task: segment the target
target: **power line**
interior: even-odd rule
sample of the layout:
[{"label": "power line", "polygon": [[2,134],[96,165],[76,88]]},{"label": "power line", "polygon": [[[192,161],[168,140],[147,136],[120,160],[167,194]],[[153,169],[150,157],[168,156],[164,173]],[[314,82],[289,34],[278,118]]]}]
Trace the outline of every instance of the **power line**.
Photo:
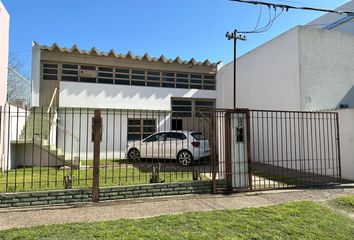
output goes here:
[{"label": "power line", "polygon": [[269,7],[285,9],[287,11],[290,9],[300,10],[317,11],[331,13],[343,15],[354,16],[354,12],[352,11],[343,11],[326,9],[309,7],[300,7],[283,4],[278,4],[260,1],[240,0],[228,0],[231,1],[250,4],[259,5],[264,5]]}]

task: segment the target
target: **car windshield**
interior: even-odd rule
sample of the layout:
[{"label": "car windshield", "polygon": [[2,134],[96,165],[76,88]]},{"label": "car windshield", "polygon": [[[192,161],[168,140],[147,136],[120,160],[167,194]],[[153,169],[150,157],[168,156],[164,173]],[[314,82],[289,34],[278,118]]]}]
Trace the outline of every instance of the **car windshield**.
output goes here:
[{"label": "car windshield", "polygon": [[207,140],[207,138],[203,136],[201,132],[193,132],[195,133],[191,133],[191,134],[195,140]]}]

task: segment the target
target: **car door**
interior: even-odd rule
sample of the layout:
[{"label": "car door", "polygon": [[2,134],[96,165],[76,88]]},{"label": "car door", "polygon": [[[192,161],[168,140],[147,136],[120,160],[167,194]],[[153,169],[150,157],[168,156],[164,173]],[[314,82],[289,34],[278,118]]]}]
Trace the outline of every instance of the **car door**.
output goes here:
[{"label": "car door", "polygon": [[153,135],[152,135],[144,140],[143,142],[144,144],[144,152],[141,152],[141,155],[146,157],[144,158],[153,158],[157,159],[158,158],[162,158],[163,154],[162,153],[162,149],[163,143],[166,137],[166,133],[157,133]]},{"label": "car door", "polygon": [[166,133],[166,141],[164,141],[163,152],[165,158],[170,159],[176,159],[178,150],[181,148],[182,142],[184,138],[185,140],[185,136],[183,133],[175,132],[170,132]]}]

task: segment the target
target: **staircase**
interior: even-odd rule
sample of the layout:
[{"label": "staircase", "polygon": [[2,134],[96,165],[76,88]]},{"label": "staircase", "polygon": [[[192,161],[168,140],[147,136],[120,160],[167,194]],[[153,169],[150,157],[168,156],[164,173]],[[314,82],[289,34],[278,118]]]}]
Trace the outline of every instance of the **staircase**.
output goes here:
[{"label": "staircase", "polygon": [[75,156],[75,152],[70,149],[69,153],[65,154],[63,148],[57,148],[56,139],[51,140],[50,136],[51,128],[62,132],[65,137],[70,134],[70,138],[78,144],[80,143],[79,138],[75,136],[70,132],[68,131],[62,126],[56,123],[56,117],[57,117],[55,113],[51,114],[40,112],[33,110],[29,115],[26,120],[26,124],[22,130],[17,143],[32,143],[37,146],[42,150],[48,152],[51,156],[55,158],[58,167],[62,166],[66,166],[72,168],[79,168],[79,160],[77,156]]}]

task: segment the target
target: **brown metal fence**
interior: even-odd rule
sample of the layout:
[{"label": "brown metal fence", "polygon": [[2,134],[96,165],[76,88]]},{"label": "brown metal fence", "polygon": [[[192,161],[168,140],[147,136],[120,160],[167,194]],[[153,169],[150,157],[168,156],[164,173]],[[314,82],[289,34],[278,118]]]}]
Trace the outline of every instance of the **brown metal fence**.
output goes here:
[{"label": "brown metal fence", "polygon": [[21,109],[16,107],[6,106],[0,110],[0,192],[17,192],[26,191],[93,187],[131,185],[167,182],[178,182],[208,180],[212,181],[214,192],[258,190],[325,185],[339,183],[341,178],[338,115],[333,113],[249,110],[245,109],[232,110],[202,109],[195,112],[181,110],[173,112],[169,111],[108,109],[99,110],[94,121],[94,109],[78,108],[63,108],[51,109],[43,108]]},{"label": "brown metal fence", "polygon": [[340,152],[338,117],[338,113],[326,112],[307,112],[285,111],[274,111],[252,110],[250,113],[250,128],[252,168],[252,185],[253,189],[258,189],[300,187],[325,185],[339,183],[341,179]]},{"label": "brown metal fence", "polygon": [[[208,142],[210,138],[210,111],[182,112],[143,110],[100,109],[102,127],[98,129],[100,137],[99,150],[95,152],[93,141],[93,125],[94,109],[74,108],[63,108],[53,109],[41,108],[23,109],[16,107],[7,106],[1,109],[1,118],[0,145],[1,155],[0,192],[12,192],[69,188],[79,188],[92,187],[94,176],[94,152],[99,158],[99,186],[115,186],[143,184],[165,182],[180,182],[202,180],[207,180],[211,178],[210,150]],[[137,151],[140,156],[133,158],[127,155],[133,155],[133,149]],[[150,141],[141,141],[150,136]]]}]

